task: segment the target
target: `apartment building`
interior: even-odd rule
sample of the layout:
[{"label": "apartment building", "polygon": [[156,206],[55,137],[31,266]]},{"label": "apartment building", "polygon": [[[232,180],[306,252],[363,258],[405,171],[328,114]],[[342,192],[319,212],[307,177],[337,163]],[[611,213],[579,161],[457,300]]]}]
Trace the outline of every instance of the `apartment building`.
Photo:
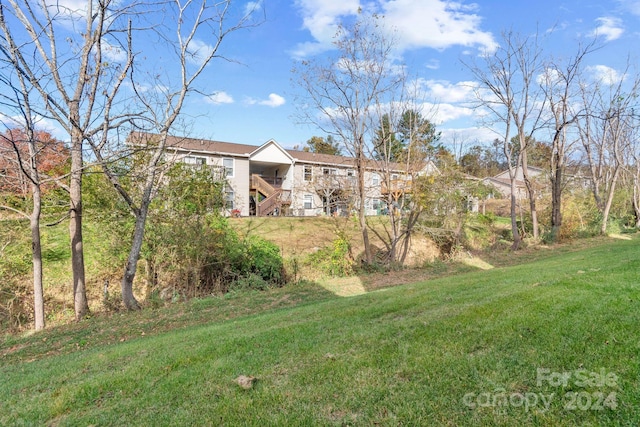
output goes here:
[{"label": "apartment building", "polygon": [[[259,146],[181,137],[170,137],[167,146],[167,155],[169,159],[203,167],[210,167],[219,172],[226,182],[225,190],[226,210],[228,215],[251,216],[287,215],[296,216],[347,215],[353,211],[358,199],[356,162],[354,158],[286,149],[272,139]],[[367,160],[364,175],[366,194],[365,204],[367,216],[385,213],[385,204],[380,201],[389,196],[396,199],[411,190],[411,180],[416,175],[433,173],[436,169],[434,163],[428,162],[411,171],[399,164],[391,164],[382,171],[378,162]],[[132,138],[139,138],[139,143],[152,139],[156,135],[137,133]]]}]

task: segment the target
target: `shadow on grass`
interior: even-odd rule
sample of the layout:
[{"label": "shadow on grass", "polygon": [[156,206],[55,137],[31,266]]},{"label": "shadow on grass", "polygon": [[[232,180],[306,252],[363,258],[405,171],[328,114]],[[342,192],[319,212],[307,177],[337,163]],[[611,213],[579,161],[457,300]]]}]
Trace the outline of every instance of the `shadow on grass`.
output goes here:
[{"label": "shadow on grass", "polygon": [[149,306],[138,311],[96,312],[89,318],[83,321],[49,327],[43,331],[34,334],[32,330],[20,333],[3,335],[0,345],[0,365],[29,362],[54,355],[67,354],[98,346],[109,345],[160,334],[173,330],[201,326],[215,322],[221,322],[264,313],[272,310],[285,309],[337,298],[336,295],[315,282],[302,282],[278,288],[274,288],[263,291],[238,291],[219,296],[196,298],[181,303],[168,303],[163,306],[153,308]]}]

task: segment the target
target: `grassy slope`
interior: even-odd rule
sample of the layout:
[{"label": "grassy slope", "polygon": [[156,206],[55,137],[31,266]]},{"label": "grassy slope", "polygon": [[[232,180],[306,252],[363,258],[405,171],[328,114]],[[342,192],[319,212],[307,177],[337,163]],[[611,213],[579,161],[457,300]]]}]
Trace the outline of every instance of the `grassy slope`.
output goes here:
[{"label": "grassy slope", "polygon": [[[337,298],[308,288],[296,306],[288,294],[252,295],[197,301],[164,318],[164,311],[119,316],[110,321],[92,320],[93,334],[73,327],[3,342],[0,376],[0,425],[53,423],[63,425],[375,425],[625,425],[636,425],[640,417],[639,351],[640,297],[640,262],[637,239],[630,241],[610,241],[576,252],[564,251],[531,263],[407,285],[350,298]],[[602,368],[618,376],[615,387],[581,387],[570,381],[569,389],[536,383],[536,368],[560,372],[582,369],[597,372]],[[528,409],[518,406],[468,408],[463,402],[464,395],[503,392],[509,396],[515,393],[556,393],[548,412],[540,404]],[[618,408],[598,410],[565,410],[568,391],[616,393]],[[232,380],[242,373],[260,378],[252,390],[242,390]],[[185,326],[192,315],[198,324],[157,334],[152,331],[170,329],[172,319]],[[55,340],[68,340],[64,348],[55,350]],[[275,307],[260,314],[242,314],[269,307]]]}]

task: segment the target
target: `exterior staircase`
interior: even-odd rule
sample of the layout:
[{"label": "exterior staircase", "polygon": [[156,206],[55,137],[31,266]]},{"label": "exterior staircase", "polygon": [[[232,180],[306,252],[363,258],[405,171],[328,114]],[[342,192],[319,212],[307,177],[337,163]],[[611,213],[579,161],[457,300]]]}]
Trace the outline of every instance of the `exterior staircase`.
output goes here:
[{"label": "exterior staircase", "polygon": [[251,177],[250,189],[265,197],[259,202],[256,196],[256,216],[278,215],[282,214],[282,207],[287,206],[291,204],[291,194],[290,190],[283,190],[277,183],[271,184],[259,175],[253,174]]}]

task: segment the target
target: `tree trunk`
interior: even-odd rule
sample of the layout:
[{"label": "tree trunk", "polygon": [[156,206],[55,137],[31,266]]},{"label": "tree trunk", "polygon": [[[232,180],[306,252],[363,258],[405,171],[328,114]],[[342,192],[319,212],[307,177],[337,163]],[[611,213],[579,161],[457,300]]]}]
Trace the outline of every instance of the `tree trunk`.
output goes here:
[{"label": "tree trunk", "polygon": [[36,332],[45,328],[45,316],[44,303],[43,284],[42,257],[40,227],[41,203],[41,194],[39,184],[33,182],[32,186],[33,204],[33,209],[30,218],[30,224],[32,239],[32,255],[33,277],[34,299],[34,325]]},{"label": "tree trunk", "polygon": [[552,194],[551,215],[551,240],[554,242],[558,240],[562,225],[562,193],[563,167],[558,163],[560,159],[556,159],[556,163],[555,170],[551,170],[551,190]]},{"label": "tree trunk", "polygon": [[144,238],[146,220],[148,212],[148,203],[143,202],[142,206],[137,213],[133,236],[133,240],[121,284],[122,300],[127,310],[138,310],[141,308],[133,293],[133,282],[136,274],[137,266],[139,259],[142,245]]},{"label": "tree trunk", "polygon": [[619,173],[619,167],[616,167],[614,174],[612,178],[610,187],[608,192],[608,196],[602,213],[601,234],[606,234],[608,219],[614,196],[617,181]]},{"label": "tree trunk", "polygon": [[633,194],[633,199],[632,201],[635,217],[636,218],[635,225],[636,228],[640,228],[640,190],[639,192],[640,183],[638,182],[638,178],[634,179]]},{"label": "tree trunk", "polygon": [[513,238],[512,250],[518,250],[521,242],[521,238],[518,227],[517,222],[517,196],[516,192],[517,190],[516,186],[515,177],[511,178],[511,197],[510,199],[511,203],[510,207],[511,225],[512,230]]},{"label": "tree trunk", "polygon": [[365,210],[366,206],[366,199],[367,193],[365,183],[365,173],[366,169],[364,163],[364,155],[361,150],[358,150],[356,162],[357,160],[358,178],[359,202],[358,217],[363,239],[364,251],[364,260],[367,265],[372,264],[372,258],[367,224],[366,221],[366,214]]},{"label": "tree trunk", "polygon": [[361,208],[359,214],[359,222],[362,232],[363,241],[364,249],[364,260],[367,265],[372,264],[372,256],[371,252],[370,243],[366,221],[365,212],[365,205],[364,200],[361,204]]},{"label": "tree trunk", "polygon": [[538,240],[539,236],[539,228],[537,216],[536,199],[536,193],[535,188],[529,177],[528,166],[527,152],[525,149],[522,153],[522,164],[523,176],[526,187],[529,200],[530,209],[530,213],[532,221],[532,226],[533,236],[534,240]]},{"label": "tree trunk", "polygon": [[389,217],[391,228],[391,239],[389,253],[389,262],[392,266],[398,262],[398,256],[397,249],[400,237],[399,234],[399,223],[401,220],[400,215],[396,216],[392,196],[388,195],[387,205],[387,209]]},{"label": "tree trunk", "polygon": [[69,227],[71,244],[71,250],[75,317],[77,321],[81,320],[89,313],[88,303],[86,295],[83,249],[82,222],[82,169],[83,165],[82,140],[82,135],[79,135],[79,131],[75,130],[72,136],[71,161],[70,188],[70,223]]}]

